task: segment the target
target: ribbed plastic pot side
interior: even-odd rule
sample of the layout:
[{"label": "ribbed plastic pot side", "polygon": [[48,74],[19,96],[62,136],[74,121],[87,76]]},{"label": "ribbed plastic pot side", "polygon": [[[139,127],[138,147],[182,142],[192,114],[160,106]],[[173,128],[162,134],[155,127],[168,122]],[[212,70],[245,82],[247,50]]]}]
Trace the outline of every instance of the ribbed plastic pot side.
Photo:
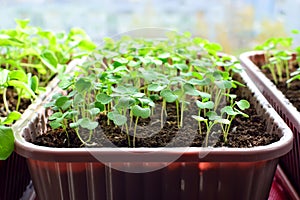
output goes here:
[{"label": "ribbed plastic pot side", "polygon": [[300,148],[300,113],[285,96],[265,75],[259,68],[259,64],[264,62],[264,51],[251,51],[241,54],[240,59],[242,65],[245,69],[247,73],[256,85],[261,92],[266,98],[283,119],[293,132],[294,138],[293,145],[293,149],[286,155],[280,159],[280,164],[289,179],[296,190],[300,195],[300,154],[299,156]]},{"label": "ribbed plastic pot side", "polygon": [[22,197],[23,193],[26,189],[27,185],[29,184],[31,179],[27,164],[25,158],[15,153],[12,153],[12,154],[8,159],[4,161],[0,161],[0,199],[18,199]]},{"label": "ribbed plastic pot side", "polygon": [[[154,148],[93,148],[88,150],[84,148],[73,149],[41,147],[25,141],[44,133],[46,129],[46,120],[44,108],[41,104],[32,112],[28,112],[16,127],[16,152],[27,158],[28,163],[37,195],[39,199],[115,199],[119,200],[152,199],[232,199],[267,199],[269,193],[279,157],[289,152],[292,146],[292,134],[290,130],[257,89],[246,74],[242,72],[241,77],[249,89],[244,91],[243,95],[250,98],[251,105],[255,107],[258,113],[262,115],[266,122],[267,130],[271,133],[277,134],[282,137],[278,142],[265,146],[238,149],[232,148],[198,148],[194,147],[186,148],[165,148],[160,151]],[[131,173],[117,170],[120,166],[124,169],[149,169],[148,173]],[[170,163],[165,159],[178,153],[179,158]],[[101,156],[101,162],[97,161],[96,156]],[[150,171],[157,166],[161,166],[158,170]]]},{"label": "ribbed plastic pot side", "polygon": [[[13,152],[11,156],[6,160],[0,162],[0,199],[20,199],[29,184],[31,179],[27,163],[25,158],[14,152]],[[37,99],[27,108],[25,112],[31,112],[36,109],[36,105],[40,104],[52,91],[57,85],[60,80],[56,77],[47,84],[45,92],[39,95]],[[73,59],[69,64],[65,72],[70,72],[77,64],[83,62],[83,59]]]}]

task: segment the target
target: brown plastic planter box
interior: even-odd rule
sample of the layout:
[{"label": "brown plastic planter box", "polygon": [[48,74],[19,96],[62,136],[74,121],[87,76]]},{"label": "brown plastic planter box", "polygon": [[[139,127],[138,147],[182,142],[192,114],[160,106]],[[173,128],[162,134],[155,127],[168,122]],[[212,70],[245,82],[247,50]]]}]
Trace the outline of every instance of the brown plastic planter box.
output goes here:
[{"label": "brown plastic planter box", "polygon": [[268,200],[299,200],[299,197],[297,193],[291,185],[290,181],[288,179],[285,174],[282,170],[280,166],[278,166],[276,171],[275,176],[273,181],[271,190],[269,196]]},{"label": "brown plastic planter box", "polygon": [[[29,184],[31,179],[27,163],[25,158],[13,152],[11,156],[6,160],[0,161],[0,200],[16,200],[21,198],[26,189]],[[46,89],[46,92],[41,95],[35,100],[35,104],[41,103],[48,93],[49,94],[58,83],[58,79],[54,79],[54,80],[50,82]],[[32,103],[26,110],[34,110],[34,105]]]},{"label": "brown plastic planter box", "polygon": [[[298,200],[299,198],[297,195],[296,191],[292,190],[291,191],[292,187],[290,187],[290,183],[286,176],[284,174],[279,165],[275,173],[275,176],[273,180],[272,186],[269,195],[268,200]],[[36,197],[36,195],[33,187],[31,183],[28,187],[21,200],[38,200]]]},{"label": "brown plastic planter box", "polygon": [[[13,152],[11,156],[6,160],[0,161],[0,200],[16,200],[21,198],[26,190],[26,188],[30,183],[31,178],[29,170],[27,165],[26,158],[23,157]],[[54,79],[49,85],[46,89],[46,93],[41,95],[35,100],[35,104],[41,103],[46,96],[46,94],[49,94],[57,83],[58,83],[58,79]],[[26,110],[34,110],[34,105],[32,103]]]},{"label": "brown plastic planter box", "polygon": [[[6,160],[0,162],[0,200],[16,200],[21,198],[26,190],[26,188],[30,183],[31,178],[27,164],[26,158],[23,157],[13,152],[11,156]],[[43,94],[39,95],[34,104],[32,104],[28,107],[26,112],[32,112],[35,108],[36,105],[41,103],[52,90],[58,85],[59,79],[55,78],[47,85],[46,90]],[[71,61],[66,71],[70,71],[77,63],[82,62],[82,60],[76,59]],[[16,126],[18,125],[13,125]]]},{"label": "brown plastic planter box", "polygon": [[256,64],[256,63],[264,61],[264,52],[258,51],[253,51],[249,52],[243,53],[240,57],[241,62],[245,69],[247,73],[262,93],[279,114],[290,128],[292,131],[294,136],[293,149],[285,156],[280,159],[280,164],[283,170],[296,190],[300,194],[300,137],[300,114],[297,110],[289,101],[283,94],[282,92],[278,90],[276,86],[267,78]]},{"label": "brown plastic planter box", "polygon": [[27,186],[30,182],[31,178],[30,179],[30,175],[25,158],[15,153],[12,153],[12,154],[8,159],[4,161],[0,161],[0,199],[7,200],[15,200],[19,199],[23,196],[23,192],[25,191]]},{"label": "brown plastic planter box", "polygon": [[[289,152],[292,147],[293,136],[291,131],[254,85],[244,72],[241,76],[250,90],[242,93],[251,99],[251,103],[264,118],[269,132],[282,136],[279,141],[269,145],[251,148],[198,148],[194,147],[178,148],[166,148],[162,149],[154,148],[72,148],[53,148],[37,146],[27,141],[45,132],[47,118],[42,104],[33,112],[27,112],[17,125],[15,130],[16,142],[16,152],[27,158],[28,164],[37,196],[37,198],[45,200],[50,199],[70,199],[74,200],[91,199],[130,200],[151,200],[156,199],[160,200],[233,199],[240,199],[247,200],[268,198],[274,175],[280,157]],[[143,173],[129,173],[138,171]],[[174,156],[178,158],[173,160]]]}]

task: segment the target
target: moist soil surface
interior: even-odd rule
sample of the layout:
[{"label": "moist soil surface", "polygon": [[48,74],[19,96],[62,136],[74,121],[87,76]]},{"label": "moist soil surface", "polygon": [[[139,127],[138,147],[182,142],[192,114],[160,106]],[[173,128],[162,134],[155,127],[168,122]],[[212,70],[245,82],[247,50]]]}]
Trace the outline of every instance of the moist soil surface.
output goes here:
[{"label": "moist soil surface", "polygon": [[[276,86],[285,96],[296,108],[300,113],[300,80],[298,80],[292,81],[288,88],[286,81],[287,81],[286,74],[287,73],[283,72],[283,76],[281,81],[279,81],[276,84],[269,69],[262,69],[262,67],[265,63],[258,59],[256,60],[255,58],[251,60],[257,65],[257,66],[261,68],[261,70]],[[293,72],[297,70],[299,66],[297,65],[291,65],[290,67],[290,71]],[[277,80],[279,80],[279,77],[277,77]]]},{"label": "moist soil surface", "polygon": [[[18,95],[15,90],[11,89],[13,88],[8,88],[6,93],[6,97],[8,105],[9,110],[12,111],[16,110],[16,107],[18,99]],[[23,113],[28,107],[31,103],[32,102],[28,99],[21,99],[21,102],[19,106],[19,110],[17,110],[21,113]],[[3,97],[4,96],[0,95],[0,117],[6,117],[8,114],[5,108],[3,101]]]},{"label": "moist soil surface", "polygon": [[[176,106],[173,104],[167,104],[167,114],[164,118],[163,125],[161,129],[161,106],[156,106],[153,117],[146,119],[139,119],[135,138],[135,142],[133,138],[133,129],[129,130],[129,137],[124,128],[116,126],[110,121],[108,126],[106,115],[100,115],[98,128],[93,132],[93,136],[91,142],[91,146],[104,147],[165,147],[188,147],[186,146],[201,147],[208,146],[219,147],[224,146],[240,148],[244,147],[249,148],[256,146],[261,146],[269,144],[279,140],[279,136],[273,134],[269,134],[266,130],[266,123],[262,116],[258,115],[254,107],[250,108],[245,111],[250,117],[246,118],[239,115],[233,120],[230,131],[228,135],[228,142],[225,144],[221,131],[221,127],[216,125],[212,130],[207,139],[204,124],[202,124],[201,133],[198,127],[198,122],[190,116],[197,115],[197,108],[195,103],[191,103],[188,108],[184,113],[184,119],[182,127],[178,129],[176,113]],[[48,126],[47,133],[37,137],[34,141],[29,141],[37,145],[55,147],[85,147],[77,136],[74,130],[67,130],[67,135],[64,130],[60,129],[53,130]],[[89,132],[80,129],[81,138],[88,139]],[[134,124],[135,119],[132,120]]]},{"label": "moist soil surface", "polygon": [[[296,108],[300,113],[300,81],[298,80],[296,80],[290,83],[289,87],[287,87],[287,83],[286,82],[287,80],[285,76],[282,81],[280,81],[275,85]],[[270,80],[275,84],[271,74],[269,70],[263,70],[263,71]]]}]

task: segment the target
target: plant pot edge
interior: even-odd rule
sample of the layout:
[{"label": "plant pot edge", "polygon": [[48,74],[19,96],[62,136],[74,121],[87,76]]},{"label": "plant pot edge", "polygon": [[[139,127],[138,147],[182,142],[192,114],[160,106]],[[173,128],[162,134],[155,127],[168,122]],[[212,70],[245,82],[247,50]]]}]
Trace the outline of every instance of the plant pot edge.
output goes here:
[{"label": "plant pot edge", "polygon": [[300,112],[296,108],[276,86],[276,85],[271,82],[259,68],[259,67],[252,62],[251,57],[254,59],[254,56],[263,56],[265,51],[249,51],[241,54],[239,58],[243,67],[247,73],[255,82],[260,91],[262,92],[281,116],[282,118],[291,129],[294,135],[293,148],[288,154],[280,158],[280,164],[286,175],[289,179],[293,186],[297,191],[299,196],[300,191],[299,188],[300,184],[299,169],[300,163],[299,156],[300,158],[299,151],[300,123]]},{"label": "plant pot edge", "polygon": [[[245,72],[240,73],[242,78],[246,83],[248,87],[262,106],[276,122],[278,126],[282,129],[283,134],[279,141],[276,142],[269,145],[251,148],[229,148],[225,147],[217,148],[207,148],[191,147],[187,150],[185,150],[187,154],[190,154],[188,160],[197,158],[195,156],[200,152],[207,153],[207,155],[212,156],[212,159],[205,157],[207,158],[200,158],[205,161],[212,160],[216,157],[220,158],[222,154],[229,155],[233,153],[236,160],[244,161],[257,160],[265,160],[275,156],[275,157],[279,157],[285,154],[290,151],[293,138],[291,130],[287,126],[277,113],[271,106],[265,98],[250,79]],[[85,149],[75,148],[72,149],[68,148],[59,148],[41,147],[28,142],[18,133],[24,131],[23,128],[26,124],[30,122],[30,119],[34,118],[33,115],[37,115],[40,109],[44,109],[42,105],[38,105],[36,110],[28,112],[26,117],[22,120],[18,121],[17,126],[14,126],[14,130],[16,141],[16,152],[22,155],[22,156],[29,157],[33,156],[35,159],[34,153],[38,152],[42,155],[38,159],[47,160],[61,160],[65,159],[71,155],[73,150],[74,153],[78,153],[79,157],[90,154]],[[158,148],[138,148],[134,149],[130,148],[121,148],[123,151],[123,155],[127,155],[133,153],[138,153],[136,152],[145,153],[156,149]],[[111,153],[108,149],[110,148],[95,148],[95,151],[100,151],[109,155]],[[178,153],[180,148],[172,148],[171,152],[167,147],[166,153]],[[267,155],[257,155],[261,150],[265,151]],[[23,153],[27,148],[32,149],[27,153]],[[49,153],[53,154],[53,156],[44,157]],[[278,153],[279,149],[281,149],[283,153]],[[65,156],[62,154],[68,154]],[[243,157],[242,155],[248,155]],[[93,160],[92,158],[87,160]]]},{"label": "plant pot edge", "polygon": [[300,121],[296,119],[300,119],[300,114],[295,107],[286,97],[276,86],[276,85],[269,80],[263,73],[250,59],[251,56],[264,54],[264,52],[262,51],[250,51],[248,52],[242,53],[240,56],[240,60],[242,65],[251,78],[254,79],[254,80],[260,91],[264,92],[264,91],[268,92],[266,93],[273,96],[270,97],[273,98],[280,105],[283,110],[284,108],[284,112],[296,127],[300,127]]}]

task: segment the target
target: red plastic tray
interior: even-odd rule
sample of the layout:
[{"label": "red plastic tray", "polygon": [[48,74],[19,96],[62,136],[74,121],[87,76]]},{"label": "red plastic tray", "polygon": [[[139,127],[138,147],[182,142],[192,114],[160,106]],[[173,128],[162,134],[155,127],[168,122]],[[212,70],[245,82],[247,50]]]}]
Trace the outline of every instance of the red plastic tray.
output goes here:
[{"label": "red plastic tray", "polygon": [[[275,175],[272,186],[270,192],[268,200],[298,200],[300,199],[299,197],[288,180],[281,168],[278,165]],[[27,190],[25,191],[23,197],[19,200],[38,200],[35,193],[32,183],[27,187]]]}]

